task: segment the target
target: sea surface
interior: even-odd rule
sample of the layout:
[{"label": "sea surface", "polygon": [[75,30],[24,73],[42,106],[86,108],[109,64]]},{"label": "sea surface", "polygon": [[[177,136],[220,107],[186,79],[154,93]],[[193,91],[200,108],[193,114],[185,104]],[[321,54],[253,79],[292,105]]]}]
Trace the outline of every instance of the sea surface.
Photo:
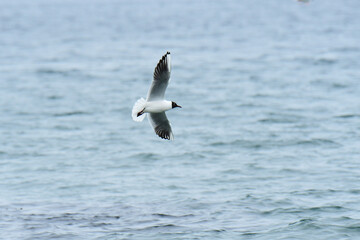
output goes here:
[{"label": "sea surface", "polygon": [[[360,0],[298,2],[294,0],[226,0],[222,1],[108,0],[0,0],[0,240],[97,239],[254,239],[258,240],[281,239],[360,239]],[[172,124],[175,141],[166,141],[157,137],[146,119],[139,124],[131,119],[131,109],[137,99],[146,96],[156,64],[167,50],[172,53],[172,78],[166,97],[184,107],[166,113]]]}]

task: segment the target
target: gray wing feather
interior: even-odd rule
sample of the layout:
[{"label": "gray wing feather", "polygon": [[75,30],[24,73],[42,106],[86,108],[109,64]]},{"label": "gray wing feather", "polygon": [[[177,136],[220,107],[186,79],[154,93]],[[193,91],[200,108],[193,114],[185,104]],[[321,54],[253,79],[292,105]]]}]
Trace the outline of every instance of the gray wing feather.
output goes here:
[{"label": "gray wing feather", "polygon": [[168,120],[166,115],[165,112],[161,112],[163,113],[150,113],[149,116],[149,120],[151,124],[154,129],[156,134],[160,137],[164,139],[173,140],[173,135],[170,123]]},{"label": "gray wing feather", "polygon": [[170,52],[167,52],[160,60],[157,65],[154,71],[154,74],[152,83],[148,93],[147,100],[148,101],[163,100],[164,98],[165,92],[169,82],[170,76],[171,67],[170,64]]}]

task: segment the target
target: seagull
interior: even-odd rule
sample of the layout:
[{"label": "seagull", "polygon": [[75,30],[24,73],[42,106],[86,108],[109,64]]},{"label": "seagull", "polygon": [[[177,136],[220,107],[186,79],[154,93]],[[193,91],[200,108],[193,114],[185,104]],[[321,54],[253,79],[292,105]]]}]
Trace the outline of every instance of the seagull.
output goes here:
[{"label": "seagull", "polygon": [[133,107],[132,112],[132,116],[133,120],[139,122],[143,121],[147,112],[149,121],[153,128],[156,134],[163,139],[172,140],[174,139],[170,123],[166,116],[165,111],[175,108],[183,108],[176,103],[172,101],[168,101],[164,99],[166,89],[168,85],[170,79],[171,67],[171,59],[170,52],[167,52],[159,61],[154,71],[153,80],[150,88],[148,92],[147,99],[141,98],[137,100]]}]

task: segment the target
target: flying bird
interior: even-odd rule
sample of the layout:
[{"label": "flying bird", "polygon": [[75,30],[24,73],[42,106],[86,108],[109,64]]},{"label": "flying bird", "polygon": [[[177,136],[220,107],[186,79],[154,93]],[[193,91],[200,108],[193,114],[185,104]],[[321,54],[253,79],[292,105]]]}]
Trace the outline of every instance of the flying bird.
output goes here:
[{"label": "flying bird", "polygon": [[137,100],[133,107],[132,112],[132,117],[134,121],[141,122],[146,117],[146,113],[148,113],[148,118],[150,123],[154,129],[155,133],[160,137],[164,139],[173,140],[174,138],[169,120],[164,112],[174,108],[183,108],[176,103],[172,101],[168,101],[164,99],[166,89],[168,85],[170,79],[171,67],[171,59],[170,52],[167,52],[159,61],[154,71],[153,79],[152,83],[148,92],[147,99],[141,98]]}]

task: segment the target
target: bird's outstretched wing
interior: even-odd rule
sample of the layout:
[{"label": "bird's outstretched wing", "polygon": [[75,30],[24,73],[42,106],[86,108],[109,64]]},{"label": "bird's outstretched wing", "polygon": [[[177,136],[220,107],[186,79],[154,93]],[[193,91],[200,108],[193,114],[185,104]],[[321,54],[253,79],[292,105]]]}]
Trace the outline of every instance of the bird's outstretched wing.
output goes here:
[{"label": "bird's outstretched wing", "polygon": [[150,123],[154,129],[156,134],[160,137],[164,139],[173,140],[174,138],[171,127],[170,122],[169,122],[165,113],[166,112],[161,112],[163,113],[150,113],[149,115],[149,119]]},{"label": "bird's outstretched wing", "polygon": [[171,69],[171,61],[170,52],[167,52],[160,60],[157,65],[154,71],[154,74],[152,83],[148,93],[147,100],[147,101],[151,101],[162,100],[164,99],[165,92],[169,82]]}]

